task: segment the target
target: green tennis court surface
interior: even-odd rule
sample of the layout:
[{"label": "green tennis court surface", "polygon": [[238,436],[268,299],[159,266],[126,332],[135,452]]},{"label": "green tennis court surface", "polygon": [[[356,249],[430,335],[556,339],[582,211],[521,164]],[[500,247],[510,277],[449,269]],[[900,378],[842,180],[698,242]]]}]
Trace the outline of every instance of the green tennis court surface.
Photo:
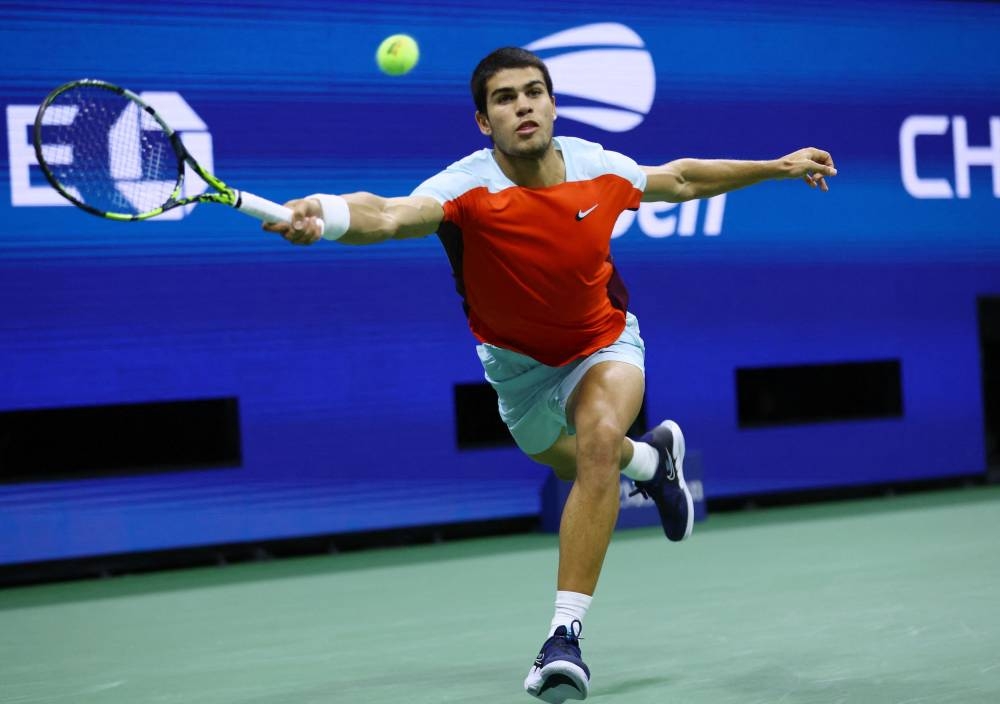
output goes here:
[{"label": "green tennis court surface", "polygon": [[[637,704],[892,703],[1000,703],[1000,488],[991,487],[712,516],[687,544],[670,544],[652,529],[616,535],[595,601],[584,626],[583,653],[593,673],[591,701]],[[0,700],[6,704],[33,702],[181,703],[185,704],[531,702],[520,684],[546,632],[554,598],[555,536],[521,535],[401,549],[168,572],[0,591]]]}]

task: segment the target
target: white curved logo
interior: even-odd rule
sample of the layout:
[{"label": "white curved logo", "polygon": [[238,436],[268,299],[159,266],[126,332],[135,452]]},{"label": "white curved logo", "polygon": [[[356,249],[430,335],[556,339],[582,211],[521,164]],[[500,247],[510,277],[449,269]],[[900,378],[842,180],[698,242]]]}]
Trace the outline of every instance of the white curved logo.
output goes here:
[{"label": "white curved logo", "polygon": [[[611,132],[625,132],[639,126],[651,109],[655,93],[655,71],[652,59],[640,36],[629,27],[618,23],[595,23],[566,30],[534,41],[524,48],[540,54],[552,77],[556,92],[560,100],[558,114],[562,117],[578,121]],[[561,53],[549,54],[550,50],[562,50]],[[564,102],[565,97],[579,99]]]}]

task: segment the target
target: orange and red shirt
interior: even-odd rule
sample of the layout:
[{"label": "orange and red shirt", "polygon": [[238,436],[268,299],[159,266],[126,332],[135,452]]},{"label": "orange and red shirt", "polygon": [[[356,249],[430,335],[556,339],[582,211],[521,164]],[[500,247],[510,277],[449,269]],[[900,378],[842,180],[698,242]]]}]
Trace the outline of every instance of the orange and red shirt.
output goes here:
[{"label": "orange and red shirt", "polygon": [[483,149],[455,163],[420,185],[413,194],[432,197],[442,204],[445,215],[438,234],[448,254],[472,332],[478,340],[527,355],[548,366],[561,366],[613,343],[623,331],[629,295],[611,259],[610,242],[613,227],[622,210],[638,208],[646,183],[645,174],[632,159],[582,139],[559,137],[553,139],[565,162],[566,181],[547,188],[524,188],[516,185],[503,174],[490,149]]}]

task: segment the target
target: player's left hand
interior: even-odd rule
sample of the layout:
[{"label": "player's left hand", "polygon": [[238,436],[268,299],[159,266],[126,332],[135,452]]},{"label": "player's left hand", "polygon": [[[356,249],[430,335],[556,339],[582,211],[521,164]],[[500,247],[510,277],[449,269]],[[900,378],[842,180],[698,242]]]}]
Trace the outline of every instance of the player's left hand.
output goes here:
[{"label": "player's left hand", "polygon": [[838,175],[830,152],[812,147],[807,147],[794,152],[786,156],[781,160],[790,178],[802,178],[810,186],[825,192],[829,190],[825,178]]}]

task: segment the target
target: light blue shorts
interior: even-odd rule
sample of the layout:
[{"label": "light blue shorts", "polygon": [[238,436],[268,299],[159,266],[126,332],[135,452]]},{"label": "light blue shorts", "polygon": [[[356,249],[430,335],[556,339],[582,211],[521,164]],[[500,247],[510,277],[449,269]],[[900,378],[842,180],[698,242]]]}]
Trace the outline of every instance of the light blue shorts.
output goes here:
[{"label": "light blue shorts", "polygon": [[485,377],[498,394],[499,412],[521,450],[530,456],[540,453],[551,447],[564,429],[570,436],[576,432],[566,416],[566,403],[576,386],[590,368],[599,363],[609,361],[620,361],[634,365],[644,372],[644,345],[635,316],[627,312],[625,329],[614,343],[583,358],[560,367],[547,366],[528,356],[486,343],[476,346],[485,373]]}]

